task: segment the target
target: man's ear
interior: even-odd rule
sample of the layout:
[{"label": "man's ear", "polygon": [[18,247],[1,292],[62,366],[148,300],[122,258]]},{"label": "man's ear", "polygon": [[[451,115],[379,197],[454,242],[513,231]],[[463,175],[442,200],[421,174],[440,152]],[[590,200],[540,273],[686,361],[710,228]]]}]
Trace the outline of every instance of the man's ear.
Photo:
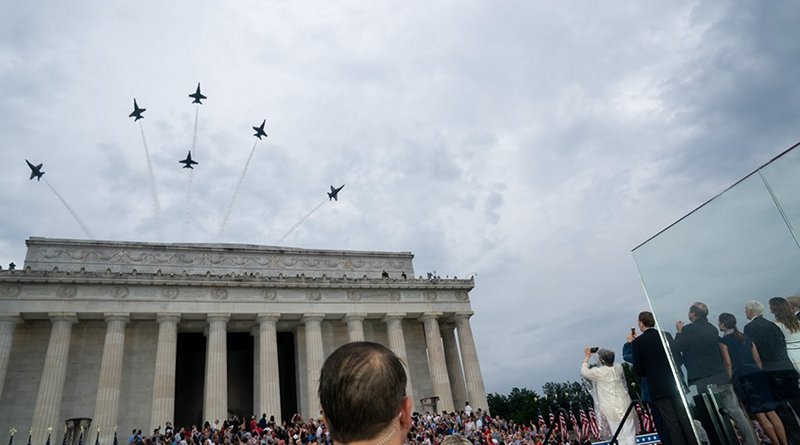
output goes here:
[{"label": "man's ear", "polygon": [[401,410],[399,416],[399,420],[400,426],[404,433],[408,432],[411,428],[412,424],[411,414],[413,410],[413,404],[412,399],[406,396],[403,400],[401,406]]}]

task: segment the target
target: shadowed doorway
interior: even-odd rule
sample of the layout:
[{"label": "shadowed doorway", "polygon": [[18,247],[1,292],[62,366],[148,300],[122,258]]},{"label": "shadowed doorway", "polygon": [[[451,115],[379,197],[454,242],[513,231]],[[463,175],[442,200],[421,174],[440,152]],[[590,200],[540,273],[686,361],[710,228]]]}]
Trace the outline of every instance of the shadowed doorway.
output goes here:
[{"label": "shadowed doorway", "polygon": [[253,380],[253,365],[254,339],[249,333],[229,332],[227,336],[227,363],[228,385],[228,415],[237,415],[240,419],[249,420],[250,415],[257,415],[253,412],[253,393],[254,389]]},{"label": "shadowed doorway", "polygon": [[[293,332],[277,332],[278,356],[279,376],[280,382],[281,416],[283,420],[289,420],[297,411],[297,391],[296,378],[295,355],[295,337]],[[268,417],[274,414],[266,413]]]},{"label": "shadowed doorway", "polygon": [[202,333],[178,333],[177,342],[175,380],[175,403],[173,425],[189,426],[194,425],[202,425],[206,347],[206,336]]}]

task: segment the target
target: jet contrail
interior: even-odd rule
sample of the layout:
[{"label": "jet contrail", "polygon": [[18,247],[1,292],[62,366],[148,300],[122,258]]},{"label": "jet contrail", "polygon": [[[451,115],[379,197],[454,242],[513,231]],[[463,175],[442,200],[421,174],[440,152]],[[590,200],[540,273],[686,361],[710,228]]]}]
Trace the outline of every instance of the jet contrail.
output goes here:
[{"label": "jet contrail", "polygon": [[193,171],[195,170],[191,169],[189,175],[185,198],[186,204],[184,215],[185,219],[184,224],[184,229],[181,234],[182,241],[185,241],[187,236],[191,228],[192,212],[192,200],[193,178]]},{"label": "jet contrail", "polygon": [[281,243],[291,235],[299,226],[316,212],[319,208],[325,204],[329,200],[324,200],[319,204],[307,214],[288,230],[286,234],[277,241],[277,245]]},{"label": "jet contrail", "polygon": [[235,188],[232,196],[223,219],[222,223],[219,230],[217,234],[217,239],[221,239],[224,233],[232,208],[240,188],[242,184],[255,151],[255,149],[259,141],[257,139],[252,148],[244,167],[238,182]]},{"label": "jet contrail", "polygon": [[163,228],[160,213],[160,204],[158,200],[157,193],[156,183],[153,169],[149,153],[149,151],[143,128],[141,121],[139,124],[141,133],[148,171],[151,193],[153,204],[153,209],[156,220],[157,229],[158,229],[159,240],[163,240]]},{"label": "jet contrail", "polygon": [[[190,169],[188,182],[186,192],[186,196],[185,203],[186,201],[185,214],[184,229],[181,236],[184,241],[187,234],[188,234],[191,228],[192,210],[193,177],[194,169]],[[194,151],[196,153],[197,130],[198,126],[199,106],[197,106],[196,109],[191,147],[190,152]]]},{"label": "jet contrail", "polygon": [[78,216],[65,200],[45,178],[44,181],[62,203],[69,212],[74,218],[77,222],[85,234],[91,239],[95,239],[94,237],[84,223]]},{"label": "jet contrail", "polygon": [[196,109],[194,124],[193,136],[192,140],[191,149],[193,151],[195,151],[197,135],[198,122],[199,110],[199,106],[197,106]]}]

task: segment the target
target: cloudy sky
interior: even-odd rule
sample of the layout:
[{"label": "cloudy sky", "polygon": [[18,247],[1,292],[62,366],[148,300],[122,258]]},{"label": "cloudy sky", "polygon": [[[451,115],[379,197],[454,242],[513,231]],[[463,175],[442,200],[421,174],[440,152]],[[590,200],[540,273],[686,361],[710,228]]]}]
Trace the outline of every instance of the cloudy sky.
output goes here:
[{"label": "cloudy sky", "polygon": [[[488,391],[505,392],[515,385],[537,388],[546,381],[575,380],[585,343],[620,347],[638,312],[648,306],[629,250],[800,139],[800,26],[798,2],[368,2],[156,2],[29,3],[5,1],[0,16],[0,198],[0,262],[22,264],[28,236],[83,238],[87,235],[44,182],[29,181],[24,159],[44,164],[45,176],[97,239],[160,241],[224,242],[275,245],[289,229],[324,199],[328,185],[347,183],[338,203],[325,204],[281,244],[296,247],[413,251],[417,275],[434,270],[443,276],[476,274],[473,325]],[[196,107],[187,97],[199,81],[208,99],[198,112],[191,213],[186,208],[188,173],[177,165],[191,145]],[[250,128],[266,118],[268,138],[258,144],[222,238],[217,234],[254,140]],[[134,96],[145,109],[143,125],[151,155],[161,219],[156,219],[139,125],[128,118]]]}]

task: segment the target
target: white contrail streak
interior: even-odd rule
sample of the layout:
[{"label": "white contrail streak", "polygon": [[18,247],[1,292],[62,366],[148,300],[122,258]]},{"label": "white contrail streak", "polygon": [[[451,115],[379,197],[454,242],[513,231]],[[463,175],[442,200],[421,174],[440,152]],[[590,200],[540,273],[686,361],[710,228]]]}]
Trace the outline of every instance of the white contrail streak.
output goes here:
[{"label": "white contrail streak", "polygon": [[186,198],[185,196],[186,205],[184,215],[184,229],[181,235],[181,239],[185,241],[191,229],[192,213],[192,201],[193,179],[194,170],[190,169],[188,182],[186,192]]},{"label": "white contrail streak", "polygon": [[68,211],[73,217],[77,222],[83,231],[89,239],[95,239],[94,237],[84,223],[75,212],[62,196],[58,193],[52,185],[45,179],[44,181],[46,184],[62,203]]},{"label": "white contrail streak", "polygon": [[240,188],[242,184],[255,151],[255,149],[259,141],[257,139],[254,144],[248,157],[238,182],[235,188],[222,222],[219,230],[217,234],[217,239],[221,240],[230,216],[231,211]]},{"label": "white contrail streak", "polygon": [[[184,223],[184,229],[181,234],[181,239],[185,240],[191,229],[192,211],[193,180],[194,169],[190,169],[186,192],[185,201],[186,206],[184,213],[185,220]],[[190,151],[197,153],[196,152],[197,131],[198,125],[199,107],[197,105],[194,122],[194,127]]]},{"label": "white contrail streak", "polygon": [[285,233],[277,242],[277,245],[281,243],[286,239],[304,222],[309,218],[323,205],[327,202],[327,200],[324,200],[302,218]]},{"label": "white contrail streak", "polygon": [[161,220],[160,204],[158,200],[158,196],[155,178],[148,147],[142,123],[139,122],[140,129],[142,138],[148,172],[148,175],[150,184],[151,196],[153,203],[153,210],[156,222],[158,232],[159,240],[163,240],[163,226]]}]

